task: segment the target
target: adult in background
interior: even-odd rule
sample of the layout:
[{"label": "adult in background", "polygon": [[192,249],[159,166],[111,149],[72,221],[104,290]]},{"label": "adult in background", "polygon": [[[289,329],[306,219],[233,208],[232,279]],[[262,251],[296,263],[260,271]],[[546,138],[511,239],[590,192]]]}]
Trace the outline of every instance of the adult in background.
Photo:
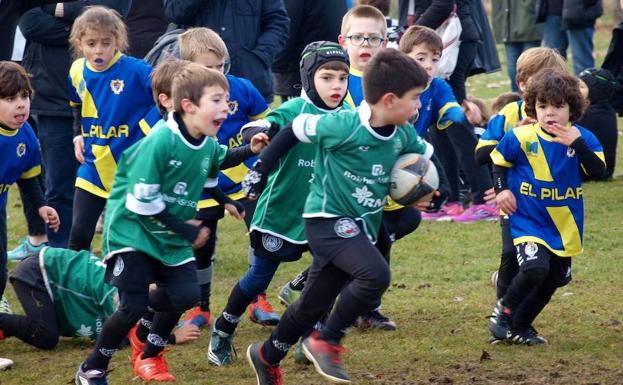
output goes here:
[{"label": "adult in background", "polygon": [[301,83],[299,63],[301,54],[306,45],[315,41],[335,41],[340,32],[342,18],[347,10],[346,2],[331,0],[284,0],[285,7],[290,18],[290,24],[289,37],[284,49],[276,56],[272,66],[274,78],[274,92],[284,100],[300,96],[301,88]]},{"label": "adult in background", "polygon": [[511,82],[511,91],[516,92],[520,91],[515,79],[516,71],[516,63],[517,59],[522,52],[530,48],[540,46],[543,35],[543,23],[536,23],[535,6],[535,0],[520,1],[504,0],[492,0],[492,23],[496,41],[504,44],[509,77]]},{"label": "adult in background", "polygon": [[137,0],[131,2],[131,6],[126,19],[126,25],[128,26],[129,38],[129,47],[128,54],[142,59],[153,46],[155,41],[167,30],[167,24],[162,0]]},{"label": "adult in background", "polygon": [[31,107],[31,113],[37,126],[42,155],[42,161],[45,171],[45,195],[49,205],[57,210],[61,219],[61,227],[57,233],[48,232],[49,245],[56,247],[66,247],[72,222],[72,211],[75,176],[78,164],[72,155],[73,148],[72,112],[69,105],[68,76],[70,66],[69,33],[73,21],[87,5],[104,5],[115,9],[124,15],[128,12],[131,0],[95,0],[87,1],[82,0],[73,2],[57,3],[33,8],[24,13],[20,21],[20,28],[28,41],[26,47],[22,64],[32,76],[32,82],[35,94]]},{"label": "adult in background", "polygon": [[225,42],[229,52],[231,61],[230,74],[250,79],[268,103],[271,104],[273,96],[273,84],[270,69],[274,59],[282,50],[285,46],[288,38],[289,26],[290,21],[282,0],[230,0],[226,1],[216,0],[164,0],[165,14],[168,20],[182,27],[207,27],[217,32]]},{"label": "adult in background", "polygon": [[594,67],[595,63],[593,55],[593,38],[596,19],[603,14],[603,0],[537,0],[538,21],[545,21],[543,42],[545,46],[556,49],[563,57],[567,58],[567,48],[571,48],[573,63],[573,68],[576,75],[585,69]]},{"label": "adult in background", "polygon": [[426,26],[436,30],[450,15],[456,3],[456,11],[461,23],[462,31],[460,36],[461,44],[459,50],[457,63],[454,71],[448,81],[459,104],[462,104],[466,96],[465,83],[474,61],[480,40],[480,33],[474,20],[471,13],[471,1],[481,1],[479,0],[399,0],[399,25],[403,26],[418,25]]}]

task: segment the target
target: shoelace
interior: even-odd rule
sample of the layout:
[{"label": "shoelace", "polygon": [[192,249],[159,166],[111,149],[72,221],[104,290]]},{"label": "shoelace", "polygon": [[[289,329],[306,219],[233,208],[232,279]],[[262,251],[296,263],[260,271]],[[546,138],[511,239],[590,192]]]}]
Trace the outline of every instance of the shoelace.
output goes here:
[{"label": "shoelace", "polygon": [[269,302],[267,301],[266,300],[264,295],[259,295],[256,304],[262,311],[269,313],[273,313],[275,311],[274,310]]},{"label": "shoelace", "polygon": [[332,362],[337,365],[342,365],[341,354],[346,352],[346,347],[345,349],[342,345],[338,345],[332,344],[327,343],[328,348],[331,358]]},{"label": "shoelace", "polygon": [[283,382],[282,377],[282,373],[279,366],[274,367],[268,366],[267,365],[267,370],[273,385],[282,385]]}]

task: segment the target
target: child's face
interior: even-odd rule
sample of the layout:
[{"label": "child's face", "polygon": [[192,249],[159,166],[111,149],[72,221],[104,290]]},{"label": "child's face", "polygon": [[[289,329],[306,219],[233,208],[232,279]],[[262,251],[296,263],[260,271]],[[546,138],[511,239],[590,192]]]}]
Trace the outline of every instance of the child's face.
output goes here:
[{"label": "child's face", "polygon": [[[361,18],[353,17],[350,22],[349,29],[345,35],[338,35],[338,43],[347,51],[349,58],[351,68],[362,71],[370,60],[380,49],[385,47],[387,43],[386,39],[383,33],[384,25],[381,21],[371,18]],[[363,38],[369,38],[365,42]]]},{"label": "child's face", "polygon": [[421,94],[424,90],[424,86],[419,88],[414,88],[408,91],[401,97],[394,96],[387,107],[391,108],[392,119],[387,124],[403,125],[408,123],[409,119],[415,115],[421,106],[420,97]]},{"label": "child's face", "polygon": [[229,93],[219,86],[205,87],[198,105],[191,104],[190,110],[185,112],[189,120],[186,123],[191,134],[196,133],[207,136],[215,136],[218,132],[222,124],[227,118],[229,108],[228,103]]},{"label": "child's face", "polygon": [[21,92],[23,93],[8,97],[0,98],[0,123],[11,129],[18,129],[26,122],[29,116],[30,106],[30,99],[27,92]]},{"label": "child's face", "polygon": [[427,44],[423,43],[417,45],[412,48],[411,52],[408,53],[408,56],[412,58],[422,66],[426,71],[428,75],[430,81],[436,74],[437,70],[437,66],[441,56],[440,53],[434,51],[429,48]]},{"label": "child's face", "polygon": [[99,71],[106,69],[112,60],[117,50],[117,42],[115,37],[112,33],[102,32],[91,29],[87,29],[85,33],[81,37],[79,47],[84,56],[92,68]]},{"label": "child's face", "polygon": [[198,55],[194,58],[193,62],[200,64],[210,69],[216,70],[224,74],[225,62],[225,58],[218,58],[214,52],[207,52],[202,54]]},{"label": "child's face", "polygon": [[328,107],[332,109],[337,107],[344,97],[347,91],[348,83],[348,73],[342,70],[320,69],[314,73],[314,85],[317,92],[321,99]]},{"label": "child's face", "polygon": [[569,105],[567,102],[559,106],[554,105],[548,102],[542,102],[537,100],[535,108],[538,122],[541,127],[547,129],[554,123],[557,123],[563,126],[567,125],[570,116]]}]

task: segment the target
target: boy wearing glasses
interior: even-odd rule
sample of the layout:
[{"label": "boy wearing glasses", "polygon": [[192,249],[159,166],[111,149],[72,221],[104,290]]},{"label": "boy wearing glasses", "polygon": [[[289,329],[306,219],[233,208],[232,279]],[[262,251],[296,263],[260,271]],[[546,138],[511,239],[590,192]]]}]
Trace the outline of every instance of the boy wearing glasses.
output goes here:
[{"label": "boy wearing glasses", "polygon": [[350,62],[348,93],[345,100],[353,107],[358,107],[363,99],[362,80],[363,71],[370,60],[380,49],[385,47],[387,43],[386,35],[387,33],[387,27],[384,15],[377,8],[367,5],[354,6],[342,19],[341,32],[338,37],[338,41],[342,48],[347,51]]}]

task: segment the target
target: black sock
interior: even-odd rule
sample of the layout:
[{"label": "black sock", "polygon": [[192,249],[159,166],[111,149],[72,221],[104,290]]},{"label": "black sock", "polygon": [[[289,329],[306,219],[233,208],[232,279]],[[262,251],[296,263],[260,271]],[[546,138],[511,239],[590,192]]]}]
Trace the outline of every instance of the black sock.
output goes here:
[{"label": "black sock", "polygon": [[155,357],[165,348],[170,334],[181,316],[181,312],[156,312],[152,322],[152,327],[147,339],[144,352],[142,356],[143,359]]},{"label": "black sock", "polygon": [[226,333],[231,335],[235,330],[249,304],[254,300],[245,295],[240,288],[239,283],[237,283],[232,290],[228,299],[228,301],[222,314],[216,321],[215,328]]},{"label": "black sock", "polygon": [[109,362],[130,330],[138,320],[136,319],[133,320],[125,318],[117,311],[105,322],[102,331],[97,340],[95,347],[83,364],[83,369],[87,370],[92,369],[100,369],[107,370]]},{"label": "black sock", "polygon": [[208,283],[200,285],[200,298],[201,298],[198,304],[199,308],[200,306],[201,311],[208,312],[210,311],[210,306],[211,286],[211,282],[208,282]]},{"label": "black sock", "polygon": [[144,343],[147,339],[147,337],[150,332],[154,315],[154,311],[148,311],[142,316],[138,323],[137,332],[137,336],[140,341]]},{"label": "black sock", "polygon": [[292,290],[298,291],[302,291],[305,285],[307,278],[309,270],[309,267],[302,272],[297,275],[294,279],[289,282],[289,285]]},{"label": "black sock", "polygon": [[319,338],[338,345],[344,335],[346,330],[356,321],[359,316],[367,312],[370,308],[370,304],[364,303],[354,296],[348,286],[340,294],[339,298],[325,325],[320,333]]},{"label": "black sock", "polygon": [[518,307],[513,314],[511,329],[516,330],[525,330],[530,327],[536,318],[548,303],[557,288],[555,287],[545,287],[539,286],[533,290],[523,302]]}]

